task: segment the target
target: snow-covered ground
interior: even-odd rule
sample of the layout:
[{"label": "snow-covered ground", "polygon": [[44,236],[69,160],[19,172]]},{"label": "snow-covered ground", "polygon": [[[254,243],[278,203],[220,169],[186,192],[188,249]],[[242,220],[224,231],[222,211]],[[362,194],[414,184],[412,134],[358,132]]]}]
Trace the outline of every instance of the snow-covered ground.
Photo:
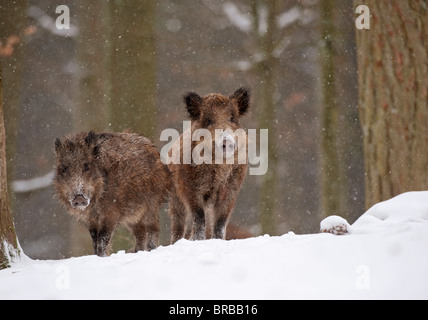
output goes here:
[{"label": "snow-covered ground", "polygon": [[350,234],[339,236],[326,233],[302,235],[290,233],[277,237],[264,236],[243,240],[224,241],[212,240],[194,242],[182,240],[171,246],[161,247],[151,252],[141,252],[133,254],[118,253],[106,258],[87,256],[54,261],[38,261],[24,257],[10,268],[0,272],[0,299],[159,299],[383,299],[428,299],[428,192],[411,192],[374,206],[363,215],[350,228]]}]

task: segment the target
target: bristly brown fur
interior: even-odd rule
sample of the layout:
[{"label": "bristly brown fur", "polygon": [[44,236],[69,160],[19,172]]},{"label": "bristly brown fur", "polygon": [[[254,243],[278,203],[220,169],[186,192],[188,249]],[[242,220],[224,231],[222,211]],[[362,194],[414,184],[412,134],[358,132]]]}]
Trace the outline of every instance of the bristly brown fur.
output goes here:
[{"label": "bristly brown fur", "polygon": [[[107,256],[111,238],[118,224],[123,223],[133,231],[136,239],[135,251],[155,249],[158,243],[159,225],[158,212],[162,203],[168,196],[171,187],[170,174],[166,166],[161,162],[158,150],[147,138],[131,133],[106,133],[96,134],[92,131],[88,133],[71,134],[55,141],[56,164],[57,168],[54,182],[57,198],[67,209],[70,214],[87,226],[93,241],[94,253],[100,256]],[[87,207],[73,207],[71,203],[75,197],[88,201]]]},{"label": "bristly brown fur", "polygon": [[[171,244],[184,237],[198,240],[206,238],[206,225],[211,228],[211,237],[224,239],[227,224],[238,194],[246,175],[248,163],[239,164],[236,160],[234,164],[170,164],[168,167],[172,173],[173,189],[170,200],[169,211],[172,227]],[[189,93],[184,98],[187,110],[192,121],[191,131],[202,128],[208,129],[214,138],[215,129],[229,129],[233,131],[242,128],[238,119],[248,111],[250,95],[247,89],[241,88],[229,97],[218,94],[212,94],[202,97],[195,93]],[[208,213],[212,213],[212,226],[209,225]],[[192,150],[198,142],[192,141]],[[183,134],[180,138],[181,147],[183,142]],[[184,148],[180,148],[182,154]]]}]

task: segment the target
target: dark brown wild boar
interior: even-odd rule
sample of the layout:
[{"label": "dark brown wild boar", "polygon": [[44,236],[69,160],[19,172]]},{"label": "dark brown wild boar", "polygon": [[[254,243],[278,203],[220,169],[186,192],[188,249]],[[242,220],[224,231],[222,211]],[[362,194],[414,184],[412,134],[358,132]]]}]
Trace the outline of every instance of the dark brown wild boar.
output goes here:
[{"label": "dark brown wild boar", "polygon": [[[206,239],[206,223],[212,238],[225,239],[226,227],[240,189],[247,172],[247,155],[244,153],[244,161],[238,161],[238,151],[243,143],[246,153],[247,141],[247,136],[239,121],[242,116],[248,111],[250,94],[246,89],[241,88],[229,97],[218,94],[212,94],[202,97],[195,93],[188,93],[184,98],[188,113],[191,119],[191,132],[184,132],[175,143],[180,146],[180,161],[167,165],[171,172],[174,187],[171,194],[169,211],[172,231],[171,244],[184,237],[196,240]],[[184,154],[190,151],[185,148],[186,135],[191,135],[199,130],[204,137],[200,139],[191,139],[192,160],[186,164],[184,160]],[[195,155],[211,161],[199,161],[195,159]],[[219,162],[215,159],[219,153],[223,161]],[[204,149],[199,147],[205,143],[209,146]],[[230,164],[225,160],[230,158],[234,161]],[[211,151],[211,155],[205,155],[206,151]],[[212,140],[207,139],[210,133]],[[195,153],[195,146],[199,152]],[[222,134],[217,133],[223,130]]]},{"label": "dark brown wild boar", "polygon": [[92,239],[94,252],[99,256],[108,256],[111,237],[119,223],[123,223],[134,233],[136,241],[135,251],[155,249],[158,243],[159,225],[158,211],[168,195],[170,186],[170,174],[167,167],[161,162],[158,150],[147,138],[131,133],[106,133],[96,134],[92,131],[88,133],[73,134],[55,141],[56,164],[57,168],[54,182],[57,198],[67,209],[70,214],[88,227]]}]

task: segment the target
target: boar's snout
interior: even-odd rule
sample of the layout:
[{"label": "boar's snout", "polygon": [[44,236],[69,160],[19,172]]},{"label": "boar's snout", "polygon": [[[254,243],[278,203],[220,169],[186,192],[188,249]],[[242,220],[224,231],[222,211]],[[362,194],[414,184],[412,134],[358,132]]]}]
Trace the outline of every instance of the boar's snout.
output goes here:
[{"label": "boar's snout", "polygon": [[229,134],[227,134],[221,137],[220,143],[218,146],[222,151],[224,155],[226,158],[230,157],[234,155],[236,148],[237,150],[237,145],[234,138]]},{"label": "boar's snout", "polygon": [[73,208],[78,208],[82,210],[84,210],[89,204],[89,199],[88,199],[82,194],[78,194],[77,196],[76,194],[73,200],[71,200],[71,204]]}]

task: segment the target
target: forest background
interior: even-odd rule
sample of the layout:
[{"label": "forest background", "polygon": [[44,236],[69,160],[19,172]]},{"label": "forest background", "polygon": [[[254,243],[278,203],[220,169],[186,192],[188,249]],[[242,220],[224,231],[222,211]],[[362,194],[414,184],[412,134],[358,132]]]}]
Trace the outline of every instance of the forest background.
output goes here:
[{"label": "forest background", "polygon": [[[56,137],[81,130],[112,131],[131,130],[151,138],[160,149],[164,143],[159,140],[160,132],[167,127],[182,131],[182,120],[188,120],[181,97],[190,90],[204,95],[215,91],[228,95],[244,85],[252,91],[251,112],[243,121],[246,128],[269,129],[269,170],[265,176],[247,176],[232,216],[233,237],[245,237],[263,234],[278,235],[291,231],[298,233],[318,233],[320,221],[328,215],[340,215],[352,223],[371,205],[401,192],[425,188],[424,182],[413,186],[411,177],[426,177],[426,161],[416,161],[411,175],[394,170],[394,166],[409,167],[408,159],[422,158],[420,149],[426,138],[406,111],[394,112],[394,105],[403,102],[391,97],[391,90],[409,92],[415,85],[400,86],[409,79],[421,89],[426,81],[427,48],[426,1],[366,1],[372,12],[370,30],[357,30],[355,7],[362,1],[314,0],[288,1],[253,0],[222,1],[134,0],[86,1],[24,0],[16,1],[0,0],[0,55],[2,66],[10,201],[18,237],[25,253],[31,258],[54,259],[91,253],[90,236],[70,218],[54,199],[51,182],[54,170],[53,143]],[[58,29],[55,22],[60,15],[55,9],[64,4],[70,11],[70,29]],[[410,106],[427,107],[426,91],[413,91],[415,99],[399,94]],[[165,206],[161,213],[161,244],[168,244],[169,224]],[[395,164],[389,160],[400,148],[400,143],[413,146]],[[413,78],[400,75],[400,66],[407,63],[405,52],[410,52],[415,61],[405,68]],[[115,238],[116,247],[122,249],[130,237],[123,229]],[[373,90],[373,84],[394,83],[388,94]],[[372,150],[376,136],[386,143],[385,152],[378,147]],[[379,78],[361,70],[376,70],[376,66],[386,72]],[[386,132],[398,122],[399,126],[396,137]],[[387,131],[376,131],[380,123],[388,123]],[[412,113],[420,122],[427,115],[416,112]],[[378,179],[385,182],[379,193],[376,189]],[[382,111],[371,118],[370,108]],[[380,164],[375,171],[367,161]],[[381,117],[398,114],[399,120]],[[412,150],[419,150],[419,154],[411,155]]]}]

